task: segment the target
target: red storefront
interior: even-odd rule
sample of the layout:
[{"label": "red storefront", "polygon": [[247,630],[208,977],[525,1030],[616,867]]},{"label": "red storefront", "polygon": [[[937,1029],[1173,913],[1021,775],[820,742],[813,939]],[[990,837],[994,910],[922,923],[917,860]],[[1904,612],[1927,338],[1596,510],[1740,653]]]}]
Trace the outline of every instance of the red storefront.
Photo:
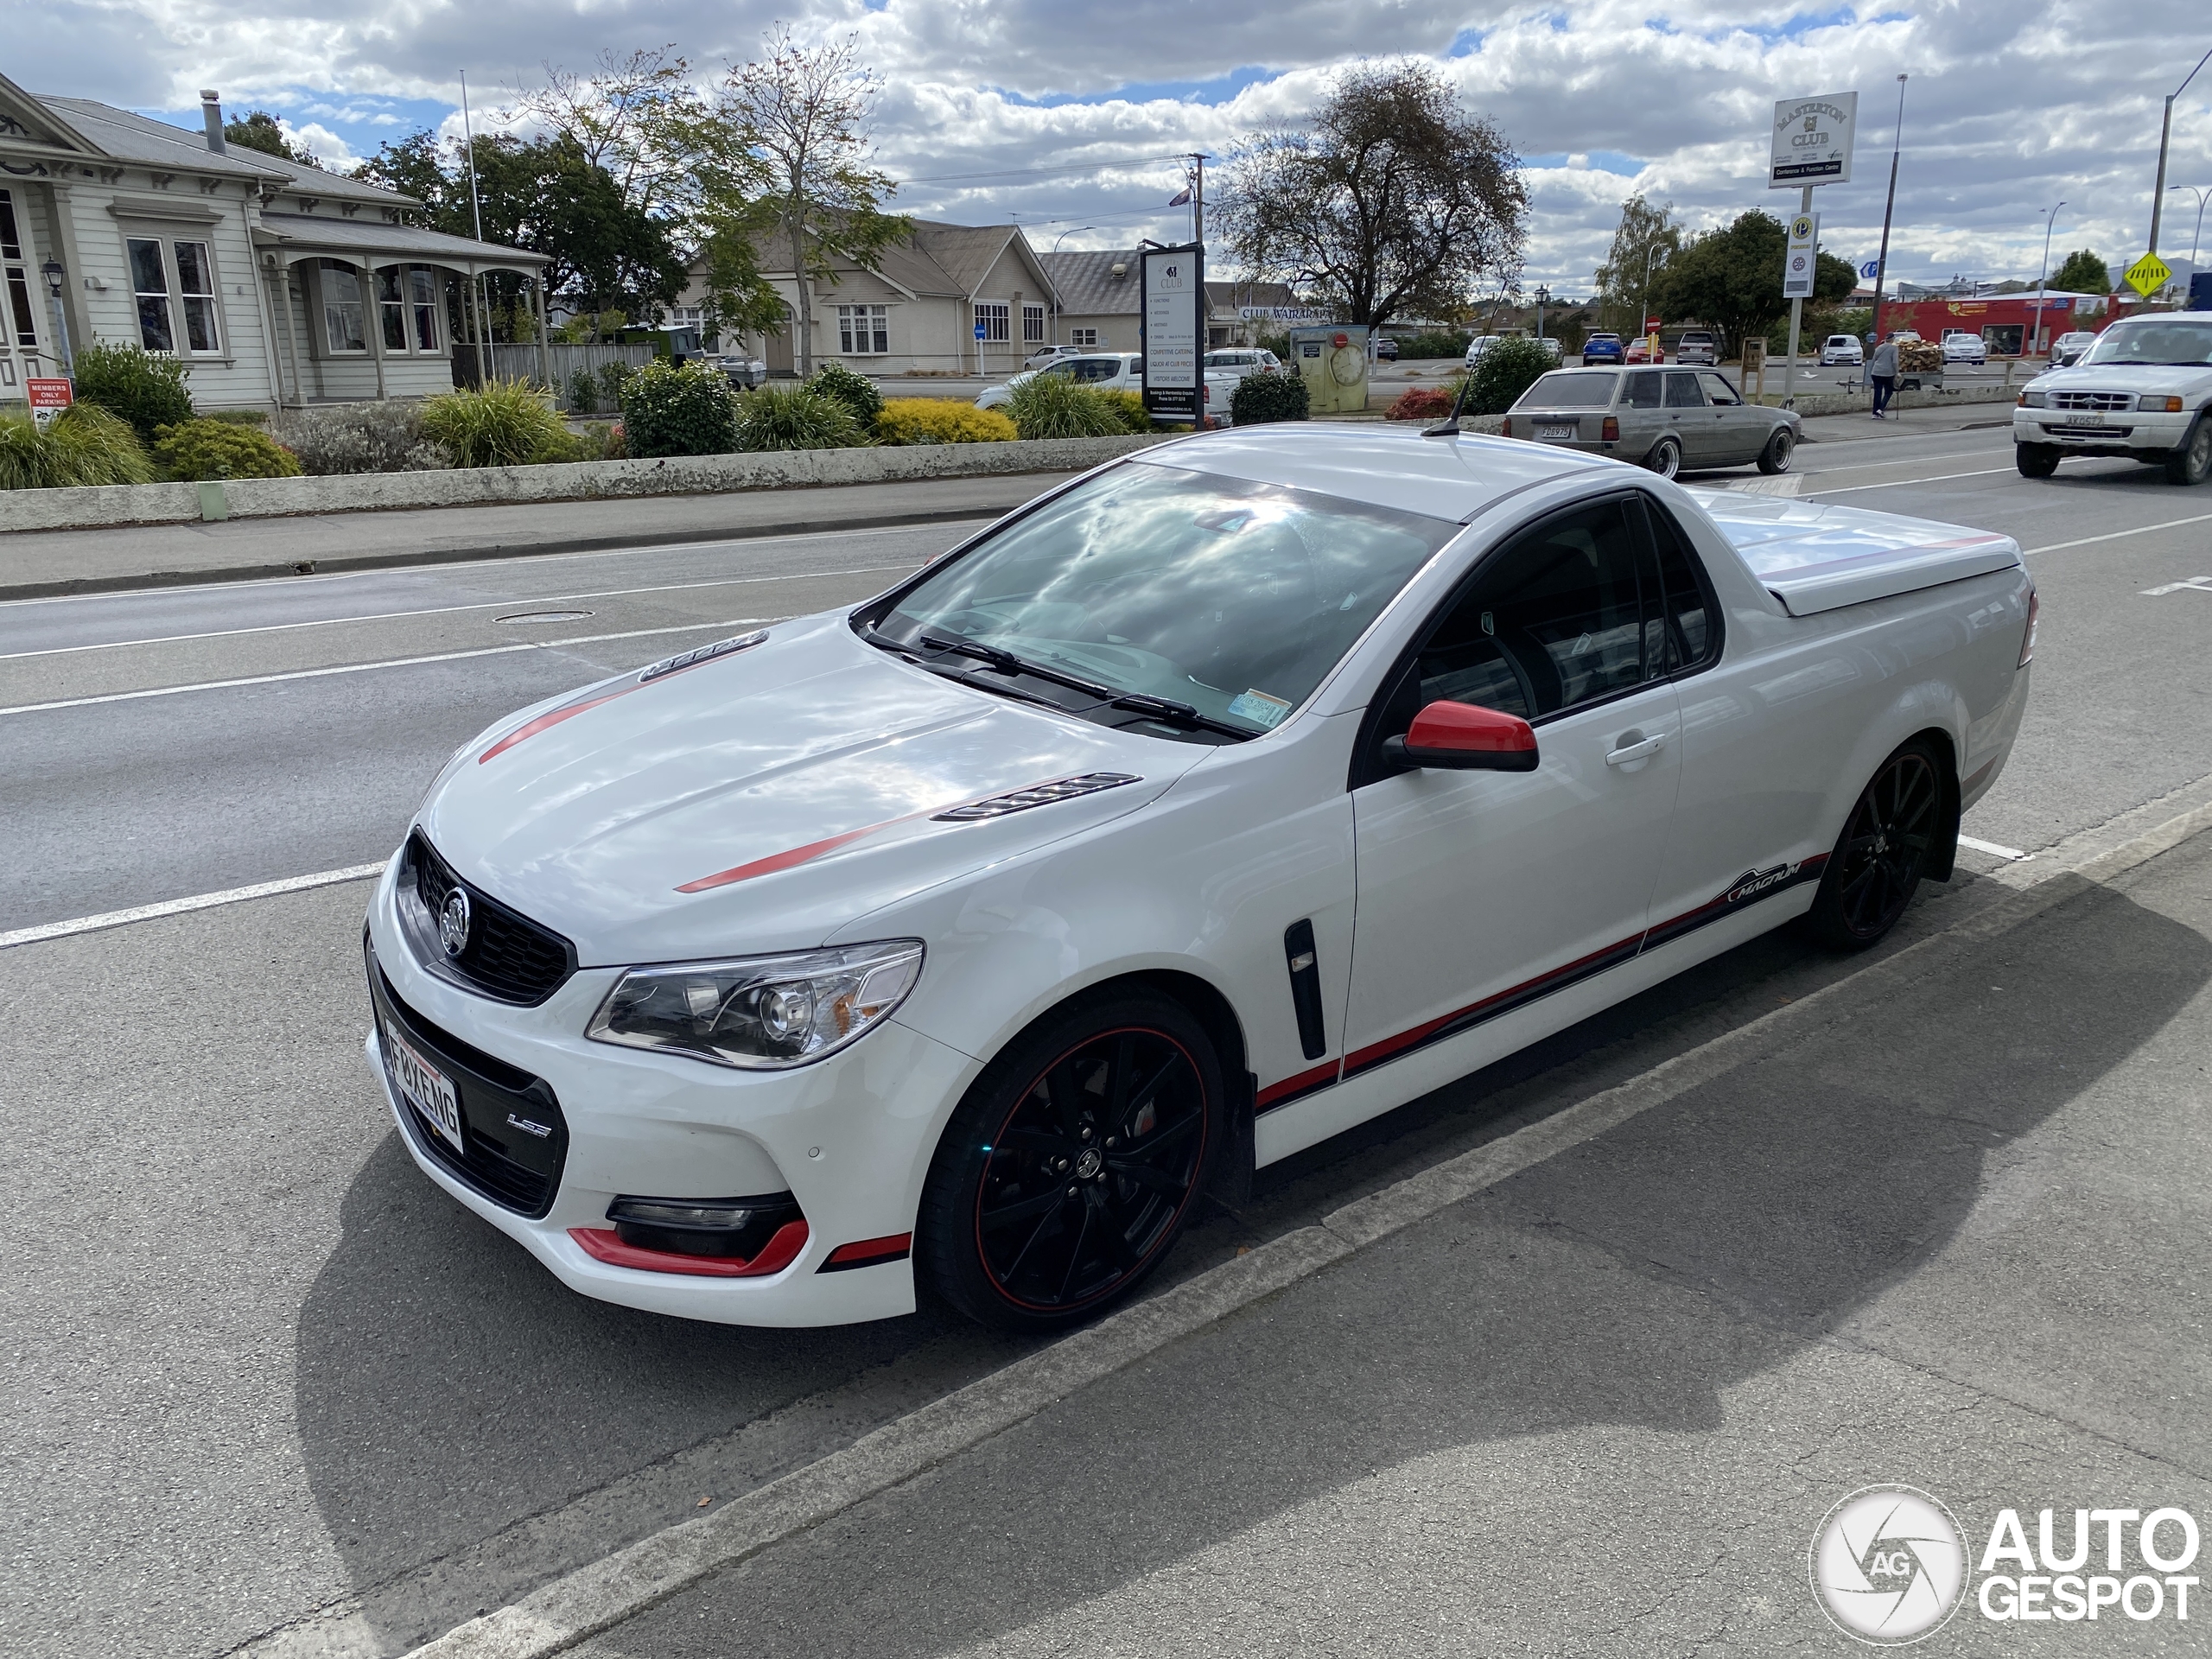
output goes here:
[{"label": "red storefront", "polygon": [[2078,330],[2098,332],[2112,319],[2112,307],[2106,297],[2052,293],[2041,301],[2041,341],[2035,344],[2037,297],[2031,294],[1969,300],[1936,300],[1884,304],[1881,326],[1885,333],[1910,329],[1929,341],[1938,341],[1948,332],[1963,330],[1981,335],[1993,355],[2041,354],[2059,334]]}]

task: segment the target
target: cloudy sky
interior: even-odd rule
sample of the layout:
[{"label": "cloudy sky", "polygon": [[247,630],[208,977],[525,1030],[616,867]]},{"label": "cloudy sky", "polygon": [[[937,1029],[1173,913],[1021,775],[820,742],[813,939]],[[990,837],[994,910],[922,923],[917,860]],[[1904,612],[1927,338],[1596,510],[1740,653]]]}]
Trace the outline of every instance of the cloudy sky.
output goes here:
[{"label": "cloudy sky", "polygon": [[[908,212],[971,223],[1019,219],[1043,245],[1115,246],[1188,228],[1164,203],[1181,185],[1175,151],[1229,152],[1242,134],[1310,110],[1334,67],[1361,57],[1421,54],[1440,63],[1471,107],[1492,116],[1525,160],[1534,205],[1527,280],[1585,293],[1626,195],[1671,201],[1693,227],[1719,222],[1752,205],[1782,213],[1795,196],[1764,188],[1767,123],[1776,98],[1858,90],[1862,122],[1853,181],[1819,191],[1825,246],[1859,263],[1878,244],[1899,74],[1909,74],[1891,272],[1908,280],[2036,275],[2045,210],[2062,200],[2052,255],[2085,245],[2122,267],[2146,245],[2161,105],[2212,43],[2212,13],[2189,0],[1910,0],[1786,12],[1734,0],[1598,0],[1523,6],[1434,0],[0,0],[0,71],[36,92],[92,97],[197,127],[197,88],[219,88],[231,112],[268,107],[330,162],[345,163],[422,124],[459,129],[460,71],[479,110],[542,78],[545,62],[583,68],[599,52],[675,43],[705,74],[756,52],[763,29],[783,18],[804,37],[854,32],[886,86],[878,111],[879,145]],[[2212,188],[2212,67],[2176,103],[2170,182]],[[2170,193],[2162,247],[2186,257],[2199,213],[2195,194]]]}]

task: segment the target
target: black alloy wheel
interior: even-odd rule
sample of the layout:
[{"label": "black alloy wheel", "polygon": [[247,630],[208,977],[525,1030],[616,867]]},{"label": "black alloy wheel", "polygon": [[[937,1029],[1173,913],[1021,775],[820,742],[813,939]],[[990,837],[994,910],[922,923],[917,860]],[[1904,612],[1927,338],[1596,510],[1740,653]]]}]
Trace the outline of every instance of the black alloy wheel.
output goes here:
[{"label": "black alloy wheel", "polygon": [[1672,436],[1662,436],[1648,454],[1643,465],[1662,478],[1672,480],[1679,474],[1682,461],[1682,451],[1679,440]]},{"label": "black alloy wheel", "polygon": [[2212,416],[2199,416],[2180,446],[2169,454],[2164,462],[2168,481],[2177,485],[2190,486],[2202,483],[2212,473]]},{"label": "black alloy wheel", "polygon": [[2046,444],[2017,443],[2016,448],[2016,466],[2020,475],[2033,479],[2047,479],[2054,474],[2059,463],[2060,451],[2057,446]]},{"label": "black alloy wheel", "polygon": [[1043,1332],[1080,1322],[1127,1294],[1160,1262],[1192,1214],[1219,1144],[1223,1077],[1205,1033],[1179,1003],[1144,991],[1072,1005],[1026,1032],[972,1087],[942,1141],[924,1199],[919,1255],[938,1291],[969,1316],[1001,1328]]},{"label": "black alloy wheel", "polygon": [[1758,469],[1763,474],[1777,475],[1786,473],[1790,466],[1794,448],[1794,439],[1788,427],[1777,427],[1757,461]]},{"label": "black alloy wheel", "polygon": [[1881,940],[1903,916],[1923,871],[1942,823],[1943,796],[1936,753],[1925,743],[1916,740],[1890,756],[1861,793],[1832,854],[1807,922],[1815,937],[1837,950],[1860,950]]}]

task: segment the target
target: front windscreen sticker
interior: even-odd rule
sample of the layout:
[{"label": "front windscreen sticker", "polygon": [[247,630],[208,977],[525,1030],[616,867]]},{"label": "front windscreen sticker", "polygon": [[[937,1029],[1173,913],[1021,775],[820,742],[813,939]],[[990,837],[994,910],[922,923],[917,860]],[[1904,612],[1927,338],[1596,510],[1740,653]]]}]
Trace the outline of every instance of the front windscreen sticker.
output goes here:
[{"label": "front windscreen sticker", "polygon": [[1288,702],[1254,690],[1248,690],[1229,703],[1227,713],[1232,717],[1247,721],[1271,729],[1288,713],[1293,705]]}]

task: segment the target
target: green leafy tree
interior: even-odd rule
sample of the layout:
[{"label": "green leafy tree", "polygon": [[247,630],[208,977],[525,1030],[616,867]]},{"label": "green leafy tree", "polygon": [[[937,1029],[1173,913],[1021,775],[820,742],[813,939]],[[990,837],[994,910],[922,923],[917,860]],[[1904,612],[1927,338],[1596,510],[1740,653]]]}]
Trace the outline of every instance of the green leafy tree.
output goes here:
[{"label": "green leafy tree", "polygon": [[1603,326],[1623,335],[1641,332],[1643,318],[1649,315],[1656,276],[1682,247],[1681,230],[1674,221],[1671,203],[1653,207],[1640,194],[1624,201],[1606,261],[1592,275]]},{"label": "green leafy tree", "polygon": [[1378,326],[1398,315],[1452,317],[1471,303],[1479,284],[1513,278],[1520,266],[1529,206],[1517,156],[1491,121],[1463,110],[1452,84],[1426,62],[1361,63],[1338,73],[1320,107],[1302,127],[1267,129],[1247,136],[1229,163],[1215,220],[1234,260],[1256,274],[1310,283],[1317,299],[1353,321]]},{"label": "green leafy tree", "polygon": [[[1719,328],[1730,342],[1764,334],[1770,324],[1788,313],[1790,305],[1781,291],[1787,244],[1786,228],[1780,220],[1759,209],[1746,211],[1732,222],[1693,238],[1652,281],[1656,312],[1669,321],[1695,321]],[[1817,257],[1811,308],[1834,308],[1848,298],[1857,279],[1848,262],[1825,254]]]},{"label": "green leafy tree", "polygon": [[253,149],[300,165],[320,168],[321,161],[303,144],[296,144],[284,137],[278,118],[264,110],[251,110],[244,117],[226,120],[222,130],[226,144]]},{"label": "green leafy tree", "polygon": [[[912,237],[911,219],[883,211],[896,186],[874,162],[868,122],[880,82],[858,65],[856,36],[812,48],[798,44],[780,22],[766,35],[767,55],[734,68],[724,84],[714,119],[721,138],[714,149],[709,198],[702,208],[721,246],[726,276],[743,276],[748,258],[755,278],[762,263],[759,251],[769,223],[795,274],[798,370],[803,379],[812,376],[812,289],[842,262],[873,270],[887,249]],[[751,299],[762,298],[757,281]]]},{"label": "green leafy tree", "polygon": [[2082,248],[2069,254],[2050,280],[2050,288],[2068,292],[2103,295],[2112,292],[2113,284],[2108,265],[2091,250]]}]

